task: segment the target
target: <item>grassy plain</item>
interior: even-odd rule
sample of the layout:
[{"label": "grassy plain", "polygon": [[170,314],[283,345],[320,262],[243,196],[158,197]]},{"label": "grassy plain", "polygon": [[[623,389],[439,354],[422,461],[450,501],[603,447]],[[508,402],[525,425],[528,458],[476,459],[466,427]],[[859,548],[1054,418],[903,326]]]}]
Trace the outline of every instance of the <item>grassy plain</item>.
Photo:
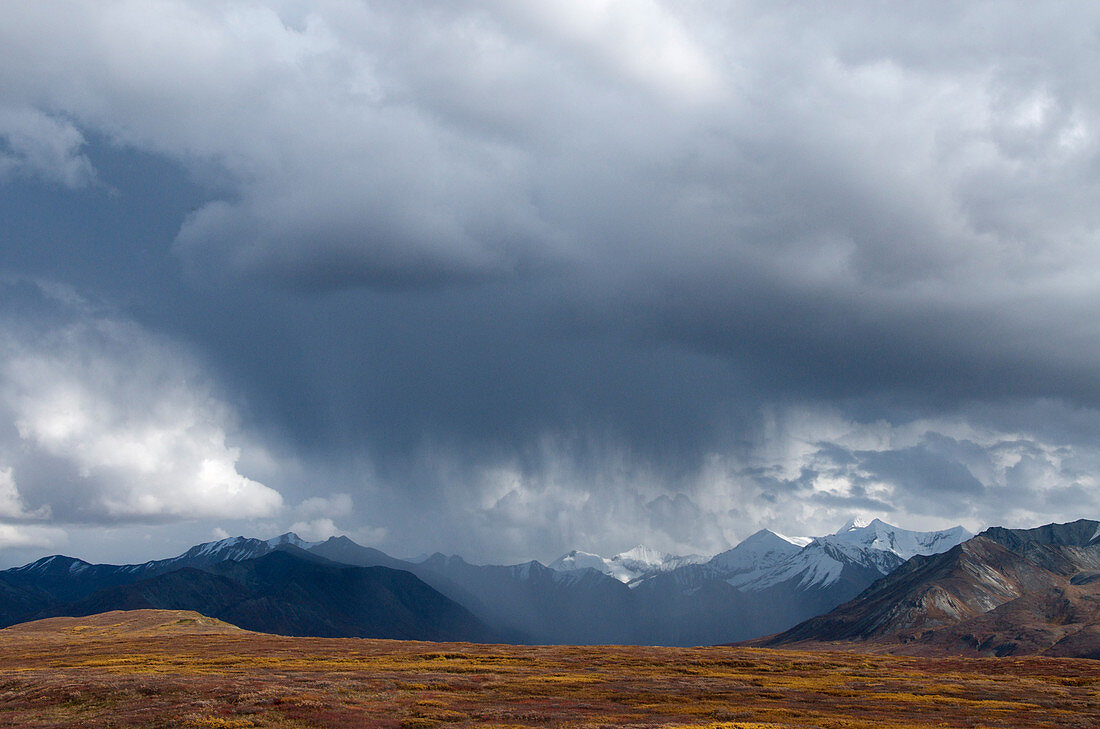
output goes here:
[{"label": "grassy plain", "polygon": [[324,729],[504,727],[680,727],[715,729],[909,729],[919,727],[967,727],[1092,728],[1100,726],[1100,661],[1045,658],[996,659],[918,658],[836,652],[801,652],[743,648],[535,647],[282,637],[245,632],[187,612],[140,611],[77,619],[62,619],[0,631],[0,727],[168,727]]}]

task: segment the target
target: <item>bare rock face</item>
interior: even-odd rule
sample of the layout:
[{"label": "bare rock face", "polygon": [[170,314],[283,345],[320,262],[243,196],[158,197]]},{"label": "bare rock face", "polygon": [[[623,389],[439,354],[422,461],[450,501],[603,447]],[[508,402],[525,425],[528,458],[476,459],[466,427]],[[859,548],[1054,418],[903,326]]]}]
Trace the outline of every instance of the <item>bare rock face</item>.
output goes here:
[{"label": "bare rock face", "polygon": [[1100,657],[1100,523],[1088,519],[1066,524],[1052,524],[1026,531],[994,527],[940,555],[914,557],[851,601],[822,616],[813,618],[763,643],[769,645],[822,642],[855,641],[884,646],[904,646],[908,652],[943,652],[991,655],[1049,654],[1064,656]]}]

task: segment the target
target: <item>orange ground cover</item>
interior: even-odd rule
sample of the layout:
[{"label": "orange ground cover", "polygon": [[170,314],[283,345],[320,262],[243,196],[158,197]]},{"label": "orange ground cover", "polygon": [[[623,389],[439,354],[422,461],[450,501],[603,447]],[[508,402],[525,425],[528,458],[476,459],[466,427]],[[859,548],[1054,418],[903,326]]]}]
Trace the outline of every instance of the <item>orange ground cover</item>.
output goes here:
[{"label": "orange ground cover", "polygon": [[703,727],[708,729],[978,727],[1100,727],[1100,661],[1045,658],[1003,659],[919,658],[836,652],[802,652],[739,648],[553,647],[490,646],[369,640],[288,638],[241,631],[190,613],[145,611],[107,614],[93,619],[66,619],[0,631],[0,727],[264,727],[325,729],[487,727]]}]

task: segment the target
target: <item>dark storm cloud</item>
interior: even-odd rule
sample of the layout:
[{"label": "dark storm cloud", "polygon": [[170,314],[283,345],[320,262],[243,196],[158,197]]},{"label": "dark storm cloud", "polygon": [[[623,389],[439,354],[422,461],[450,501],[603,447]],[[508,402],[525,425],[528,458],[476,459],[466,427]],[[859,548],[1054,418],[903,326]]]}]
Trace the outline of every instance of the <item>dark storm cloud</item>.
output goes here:
[{"label": "dark storm cloud", "polygon": [[[331,3],[33,3],[11,7],[0,31],[0,206],[4,213],[2,266],[109,300],[138,335],[110,352],[111,363],[159,335],[168,351],[194,352],[214,397],[241,418],[242,438],[283,454],[272,464],[241,446],[240,468],[296,504],[316,495],[332,500],[278,518],[322,530],[361,528],[414,553],[428,547],[521,557],[572,547],[618,551],[650,537],[669,549],[714,550],[762,525],[821,531],[852,509],[940,523],[958,513],[972,522],[1080,515],[1048,496],[1093,493],[1100,362],[1098,250],[1097,12],[1093,5],[852,3],[840,8],[808,4],[615,2]],[[9,313],[9,329],[45,327],[53,313],[30,307]]]},{"label": "dark storm cloud", "polygon": [[907,509],[947,517],[958,514],[961,507],[971,503],[981,503],[987,498],[986,489],[962,463],[933,452],[922,445],[900,450],[864,454],[861,466],[871,480],[895,485],[896,499]]}]

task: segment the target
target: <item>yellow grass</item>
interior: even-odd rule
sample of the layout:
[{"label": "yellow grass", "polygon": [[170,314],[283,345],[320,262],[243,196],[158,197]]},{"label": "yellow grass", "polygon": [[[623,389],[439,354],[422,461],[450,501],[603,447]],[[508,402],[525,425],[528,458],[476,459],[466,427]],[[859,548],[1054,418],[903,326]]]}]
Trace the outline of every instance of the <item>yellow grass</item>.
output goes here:
[{"label": "yellow grass", "polygon": [[638,729],[929,729],[942,726],[970,729],[1093,729],[1100,725],[1100,663],[1068,659],[933,659],[828,652],[814,653],[725,648],[539,647],[489,646],[369,640],[298,639],[243,632],[189,616],[148,614],[0,631],[0,727],[150,729],[182,727],[300,729],[444,729],[472,727],[588,729],[623,726]]}]

